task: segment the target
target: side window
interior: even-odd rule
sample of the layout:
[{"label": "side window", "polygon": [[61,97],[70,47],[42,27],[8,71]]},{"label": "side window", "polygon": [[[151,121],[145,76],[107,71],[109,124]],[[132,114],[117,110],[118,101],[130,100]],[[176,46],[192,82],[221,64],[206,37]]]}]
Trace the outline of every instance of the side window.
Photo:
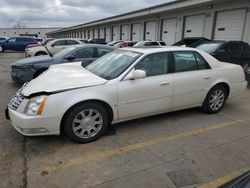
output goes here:
[{"label": "side window", "polygon": [[135,66],[135,69],[143,70],[146,72],[146,76],[154,76],[161,75],[165,74],[169,72],[169,54],[167,53],[158,53],[156,54],[148,55]]},{"label": "side window", "polygon": [[61,46],[65,45],[65,41],[63,40],[58,40],[60,41],[56,41],[52,44],[55,46]]},{"label": "side window", "polygon": [[210,69],[211,67],[210,66],[200,54],[196,52],[194,52],[196,59],[198,67],[199,70]]},{"label": "side window", "polygon": [[75,45],[79,44],[77,41],[73,40],[67,40],[66,43],[66,45]]},{"label": "side window", "polygon": [[164,42],[159,42],[161,46],[166,46],[166,43]]},{"label": "side window", "polygon": [[100,57],[112,51],[111,49],[105,48],[97,48],[97,57]]},{"label": "side window", "polygon": [[77,59],[86,58],[92,58],[93,56],[93,48],[81,48],[83,49],[79,49],[71,54],[72,55]]},{"label": "side window", "polygon": [[194,52],[183,51],[179,51],[177,52],[173,52],[174,56],[175,66],[175,72],[180,72],[189,71],[198,70],[198,68],[195,57],[193,53]]},{"label": "side window", "polygon": [[243,46],[241,44],[237,43],[231,43],[229,46],[229,52],[232,53],[239,53],[243,52]]},{"label": "side window", "polygon": [[12,38],[7,41],[9,42],[16,42],[16,38]]},{"label": "side window", "polygon": [[25,42],[25,38],[16,38],[16,42]]},{"label": "side window", "polygon": [[158,46],[160,45],[156,42],[148,42],[143,45],[145,46]]}]

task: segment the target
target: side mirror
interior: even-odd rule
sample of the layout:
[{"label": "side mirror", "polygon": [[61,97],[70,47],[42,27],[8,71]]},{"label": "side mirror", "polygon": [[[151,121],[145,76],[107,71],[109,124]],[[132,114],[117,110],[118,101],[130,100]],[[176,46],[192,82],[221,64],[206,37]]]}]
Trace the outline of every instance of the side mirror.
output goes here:
[{"label": "side mirror", "polygon": [[226,53],[226,50],[222,48],[223,49],[219,49],[218,52],[221,53]]},{"label": "side mirror", "polygon": [[125,78],[125,80],[131,80],[142,79],[146,77],[146,72],[143,70],[136,69],[138,70],[134,70],[128,74]]},{"label": "side mirror", "polygon": [[75,60],[75,56],[71,55],[70,55],[65,58],[65,59],[69,61],[71,61]]},{"label": "side mirror", "polygon": [[54,47],[55,45],[56,44],[51,44],[51,47]]}]

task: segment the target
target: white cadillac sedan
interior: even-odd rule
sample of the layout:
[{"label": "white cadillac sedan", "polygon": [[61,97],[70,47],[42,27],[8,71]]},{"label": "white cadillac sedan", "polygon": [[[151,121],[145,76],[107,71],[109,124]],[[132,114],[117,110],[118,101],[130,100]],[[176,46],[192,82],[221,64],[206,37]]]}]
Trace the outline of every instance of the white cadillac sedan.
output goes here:
[{"label": "white cadillac sedan", "polygon": [[22,87],[12,99],[8,105],[6,112],[6,117],[10,119],[15,129],[24,135],[30,136],[47,135],[58,135],[63,132],[72,140],[79,143],[84,143],[94,141],[102,135],[110,123],[115,123],[146,116],[195,107],[201,107],[205,113],[217,113],[222,109],[227,99],[242,93],[245,89],[247,84],[245,80],[243,69],[238,65],[220,62],[206,53],[192,48],[170,47],[165,48],[143,49],[127,48],[109,53],[94,62],[85,68],[82,67],[80,62],[57,65],[53,66],[43,74]]}]

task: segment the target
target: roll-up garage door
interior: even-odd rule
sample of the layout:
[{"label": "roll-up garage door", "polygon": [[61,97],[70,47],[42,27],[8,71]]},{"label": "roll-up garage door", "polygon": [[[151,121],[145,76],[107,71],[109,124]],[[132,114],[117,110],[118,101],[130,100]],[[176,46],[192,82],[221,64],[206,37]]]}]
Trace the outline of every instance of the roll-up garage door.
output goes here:
[{"label": "roll-up garage door", "polygon": [[177,22],[176,19],[167,19],[162,21],[162,35],[161,39],[168,45],[171,45],[175,43],[176,35],[176,26]]},{"label": "roll-up garage door", "polygon": [[241,40],[242,38],[244,27],[245,20],[246,16],[246,10],[244,9],[237,9],[239,10],[234,10],[219,12],[217,13],[216,22],[214,33],[214,39],[217,40]]},{"label": "roll-up garage door", "polygon": [[99,38],[99,37],[98,34],[99,36],[98,32],[98,28],[97,28],[95,29],[94,30],[94,38]]},{"label": "roll-up garage door", "polygon": [[122,40],[126,40],[125,41],[129,40],[129,26],[127,25],[123,25],[122,28]]},{"label": "roll-up garage door", "polygon": [[186,17],[185,22],[184,38],[195,37],[202,37],[203,35],[204,26],[205,16],[203,15],[196,15],[194,16],[190,16]]},{"label": "roll-up garage door", "polygon": [[145,25],[145,34],[144,36],[145,40],[149,40],[152,41],[156,40],[156,22],[154,21],[150,21],[152,22],[146,22]]},{"label": "roll-up garage door", "polygon": [[93,30],[89,30],[90,35],[90,39],[93,39]]},{"label": "roll-up garage door", "polygon": [[111,31],[110,27],[106,27],[105,29],[105,33],[106,37],[105,36],[106,42],[110,42],[112,40],[111,37]]},{"label": "roll-up garage door", "polygon": [[99,38],[105,38],[104,33],[104,28],[100,28],[99,33]]},{"label": "roll-up garage door", "polygon": [[132,41],[139,41],[140,40],[141,28],[141,24],[132,24]]},{"label": "roll-up garage door", "polygon": [[113,29],[113,40],[120,40],[120,35],[119,31],[119,29],[120,31],[119,26],[114,26]]}]

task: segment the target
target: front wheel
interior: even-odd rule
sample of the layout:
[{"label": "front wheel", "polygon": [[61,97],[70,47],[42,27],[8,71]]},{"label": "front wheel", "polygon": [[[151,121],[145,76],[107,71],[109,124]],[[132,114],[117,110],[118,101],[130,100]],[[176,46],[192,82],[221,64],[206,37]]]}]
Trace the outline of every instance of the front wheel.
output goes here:
[{"label": "front wheel", "polygon": [[204,101],[202,106],[202,110],[207,113],[212,114],[217,113],[222,110],[226,101],[227,96],[227,92],[224,86],[220,85],[217,85],[211,89],[208,93],[205,100]]},{"label": "front wheel", "polygon": [[105,108],[101,105],[97,103],[84,103],[78,105],[69,111],[64,119],[63,126],[64,133],[73,141],[77,143],[86,143],[91,142],[96,140],[104,133],[108,126],[109,122],[108,114]]}]

